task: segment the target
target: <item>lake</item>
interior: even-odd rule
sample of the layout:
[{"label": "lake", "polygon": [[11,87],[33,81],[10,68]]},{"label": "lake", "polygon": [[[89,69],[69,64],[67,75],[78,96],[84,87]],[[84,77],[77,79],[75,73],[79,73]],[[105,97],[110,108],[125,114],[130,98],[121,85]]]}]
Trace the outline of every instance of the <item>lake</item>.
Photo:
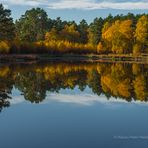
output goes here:
[{"label": "lake", "polygon": [[95,62],[75,62],[49,61],[51,62],[39,63],[19,63],[1,64],[0,67],[0,135],[0,147],[3,148],[83,148],[116,148],[128,148],[132,147],[137,148],[141,147],[148,148],[148,64],[111,63]]}]

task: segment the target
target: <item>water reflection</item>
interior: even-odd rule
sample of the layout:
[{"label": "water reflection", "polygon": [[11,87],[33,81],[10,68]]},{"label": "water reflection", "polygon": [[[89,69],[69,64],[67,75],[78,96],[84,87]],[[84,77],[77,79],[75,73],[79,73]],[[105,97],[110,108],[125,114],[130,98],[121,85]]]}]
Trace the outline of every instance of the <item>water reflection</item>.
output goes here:
[{"label": "water reflection", "polygon": [[[148,75],[147,71],[148,69],[148,65],[129,64],[113,63],[93,63],[87,62],[77,63],[55,62],[50,62],[48,63],[28,64],[24,64],[4,65],[0,67],[0,111],[4,107],[10,106],[9,100],[11,95],[13,97],[12,92],[13,88],[18,89],[24,97],[26,101],[27,100],[33,103],[39,103],[46,99],[46,95],[51,93],[58,93],[62,90],[72,90],[77,88],[83,92],[88,88],[99,98],[98,96],[103,95],[108,99],[112,98],[129,101],[135,100],[144,101],[148,101]],[[81,95],[77,91],[76,96]]]},{"label": "water reflection", "polygon": [[10,104],[9,99],[12,98],[8,96],[7,92],[4,92],[0,91],[0,113],[4,107],[9,107]]}]

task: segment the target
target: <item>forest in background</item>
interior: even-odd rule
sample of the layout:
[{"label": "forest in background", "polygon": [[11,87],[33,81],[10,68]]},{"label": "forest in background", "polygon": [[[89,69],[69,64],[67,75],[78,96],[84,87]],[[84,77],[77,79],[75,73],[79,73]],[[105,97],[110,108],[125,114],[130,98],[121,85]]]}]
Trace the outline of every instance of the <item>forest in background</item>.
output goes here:
[{"label": "forest in background", "polygon": [[47,14],[43,9],[39,8],[34,8],[25,12],[19,19],[14,22],[13,18],[11,16],[11,10],[4,8],[2,4],[0,4],[0,53],[3,54],[50,54],[54,55],[63,54],[117,54],[128,54],[139,55],[142,53],[148,53],[148,14],[142,14],[136,15],[129,13],[126,15],[122,15],[112,16],[111,14],[105,18],[98,17],[94,19],[92,23],[88,24],[84,19],[78,23],[74,21],[62,21],[59,16],[57,19],[53,19],[49,18]]}]

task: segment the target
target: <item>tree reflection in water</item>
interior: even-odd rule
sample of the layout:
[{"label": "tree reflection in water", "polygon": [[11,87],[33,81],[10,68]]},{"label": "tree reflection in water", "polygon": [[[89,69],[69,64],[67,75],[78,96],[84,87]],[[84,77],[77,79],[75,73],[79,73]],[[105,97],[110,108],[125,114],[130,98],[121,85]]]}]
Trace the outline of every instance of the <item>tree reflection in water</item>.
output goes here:
[{"label": "tree reflection in water", "polygon": [[18,64],[0,67],[0,91],[0,108],[1,109],[4,107],[9,106],[9,100],[8,102],[9,95],[14,87],[20,91],[24,96],[25,99],[33,103],[39,103],[43,101],[46,97],[47,92],[58,92],[62,89],[74,89],[77,85],[81,91],[84,91],[87,86],[91,89],[93,93],[99,96],[103,94],[109,99],[112,97],[119,99],[123,99],[129,101],[133,100],[146,101],[148,100],[148,75],[147,71],[148,69],[148,65],[129,64],[113,63],[92,63],[86,62],[80,63],[52,62],[44,63],[28,65],[22,65]]},{"label": "tree reflection in water", "polygon": [[3,108],[11,106],[10,105],[9,99],[11,99],[11,97],[7,95],[9,94],[6,92],[0,91],[0,112],[1,112]]}]

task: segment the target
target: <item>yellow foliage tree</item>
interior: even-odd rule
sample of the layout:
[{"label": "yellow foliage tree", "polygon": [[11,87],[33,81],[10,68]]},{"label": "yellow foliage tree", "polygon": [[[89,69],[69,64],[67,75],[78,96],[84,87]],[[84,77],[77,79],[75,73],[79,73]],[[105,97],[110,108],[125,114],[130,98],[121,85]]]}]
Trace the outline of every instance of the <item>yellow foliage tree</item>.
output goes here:
[{"label": "yellow foliage tree", "polygon": [[[129,53],[130,51],[131,44],[133,33],[132,25],[132,21],[130,20],[126,20],[122,21],[116,20],[118,21],[115,21],[110,27],[109,24],[105,24],[105,25],[102,32],[103,32],[102,34],[102,38],[106,43],[109,48],[111,48],[112,52],[115,53]],[[108,46],[109,45],[111,46]]]},{"label": "yellow foliage tree", "polygon": [[137,24],[136,27],[135,36],[137,41],[141,42],[140,43],[148,45],[148,16],[144,16],[146,15],[143,16],[139,19]]},{"label": "yellow foliage tree", "polygon": [[72,42],[79,42],[80,34],[77,30],[75,25],[73,24],[71,25],[65,25],[64,29],[60,32],[61,39],[64,40]]}]

